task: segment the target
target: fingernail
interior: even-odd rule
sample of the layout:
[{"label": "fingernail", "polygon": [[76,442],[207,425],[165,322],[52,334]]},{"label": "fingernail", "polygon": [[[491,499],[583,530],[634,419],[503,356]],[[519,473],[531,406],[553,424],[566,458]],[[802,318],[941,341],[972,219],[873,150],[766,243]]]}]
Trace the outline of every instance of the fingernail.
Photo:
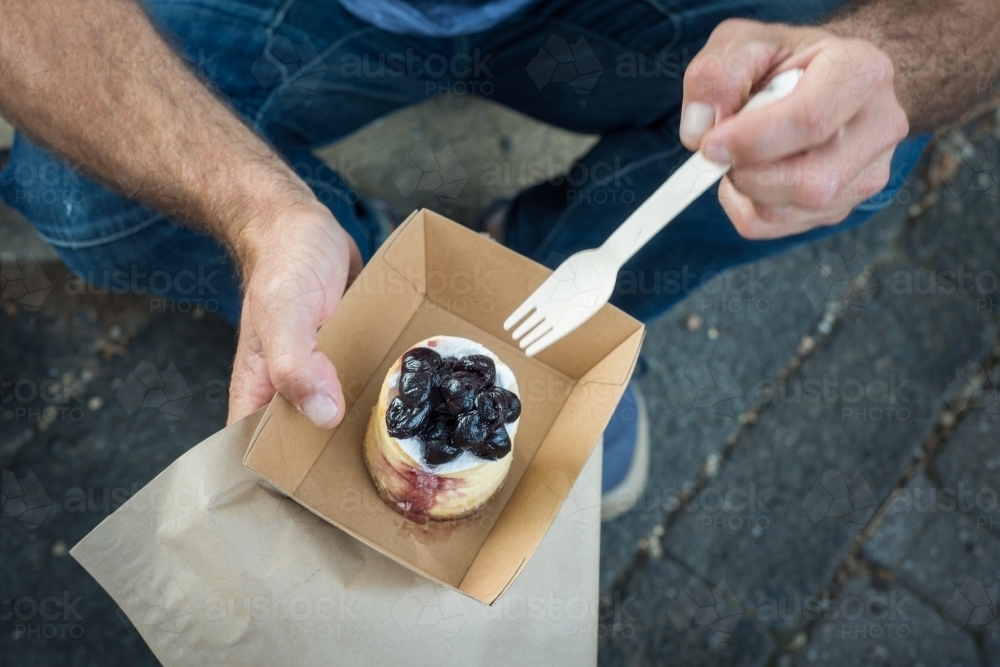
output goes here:
[{"label": "fingernail", "polygon": [[713,127],[715,119],[715,111],[712,106],[699,102],[691,102],[683,110],[680,126],[680,133],[683,140],[690,143],[699,143],[705,134]]},{"label": "fingernail", "polygon": [[338,413],[338,409],[336,404],[331,397],[323,393],[317,393],[306,399],[302,404],[300,410],[311,422],[320,427],[324,427],[330,424],[336,417]]},{"label": "fingernail", "polygon": [[712,161],[719,164],[730,164],[733,162],[729,152],[726,147],[720,144],[715,144],[711,143],[706,146],[705,151],[707,157]]}]

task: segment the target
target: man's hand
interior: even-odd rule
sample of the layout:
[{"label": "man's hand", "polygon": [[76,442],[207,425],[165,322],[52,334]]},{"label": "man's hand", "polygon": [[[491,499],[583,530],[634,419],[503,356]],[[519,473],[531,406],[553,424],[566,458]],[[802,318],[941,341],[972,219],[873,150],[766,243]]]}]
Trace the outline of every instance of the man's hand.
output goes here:
[{"label": "man's hand", "polygon": [[[908,135],[909,123],[893,88],[894,70],[890,57],[869,41],[842,37],[823,29],[733,20],[720,24],[685,73],[681,140],[691,150],[701,149],[712,161],[734,165],[719,187],[719,200],[741,236],[754,239],[782,237],[843,221],[855,206],[883,189],[888,182],[890,161],[896,145]],[[804,76],[790,96],[762,110],[735,115],[756,87],[778,72],[795,68],[805,69]]]},{"label": "man's hand", "polygon": [[245,249],[241,262],[246,277],[244,301],[231,387],[228,423],[232,423],[268,403],[277,390],[317,426],[331,428],[340,423],[345,412],[344,396],[335,368],[327,356],[317,350],[317,330],[333,312],[340,301],[348,281],[361,270],[361,256],[354,241],[335,220],[329,210],[318,202],[285,210],[279,220],[269,220],[266,225],[249,225],[244,228],[239,246]]}]

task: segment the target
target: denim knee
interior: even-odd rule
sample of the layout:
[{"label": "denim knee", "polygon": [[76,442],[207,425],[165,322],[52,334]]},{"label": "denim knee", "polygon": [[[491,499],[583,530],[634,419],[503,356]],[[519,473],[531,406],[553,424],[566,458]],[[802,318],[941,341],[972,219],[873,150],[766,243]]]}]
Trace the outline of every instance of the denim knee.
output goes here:
[{"label": "denim knee", "polygon": [[209,236],[176,224],[154,209],[120,196],[77,172],[61,161],[17,135],[11,153],[9,165],[0,173],[0,197],[29,221],[43,239],[51,244],[75,276],[66,289],[87,289],[120,294],[131,293],[147,296],[152,311],[203,309],[221,314],[232,323],[239,321],[240,295],[235,269],[223,246]]}]

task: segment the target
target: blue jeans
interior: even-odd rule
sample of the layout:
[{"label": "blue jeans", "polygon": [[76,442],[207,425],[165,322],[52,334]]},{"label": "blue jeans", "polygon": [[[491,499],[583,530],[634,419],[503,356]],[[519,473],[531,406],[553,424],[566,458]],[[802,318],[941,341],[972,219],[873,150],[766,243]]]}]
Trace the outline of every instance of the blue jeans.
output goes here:
[{"label": "blue jeans", "polygon": [[[147,0],[147,12],[206,81],[260,134],[283,154],[357,242],[366,261],[380,240],[373,212],[343,178],[313,156],[311,150],[341,138],[382,115],[449,90],[481,95],[550,124],[603,138],[562,177],[525,190],[514,201],[507,223],[507,243],[511,248],[552,267],[577,250],[598,245],[689,156],[677,136],[684,68],[721,20],[738,16],[790,23],[813,23],[841,4],[839,0],[544,0],[489,31],[455,38],[428,38],[394,35],[370,26],[344,11],[335,0]],[[0,196],[27,218],[73,270],[101,289],[150,292],[165,300],[199,302],[236,323],[241,295],[233,267],[222,245],[144,205],[123,198],[78,173],[18,134],[6,169],[0,173]],[[858,207],[844,223],[777,240],[751,241],[738,236],[710,190],[631,260],[611,301],[639,319],[649,321],[686,296],[705,277],[859,225],[891,202],[926,144],[926,137],[904,141],[894,153],[891,182],[883,193]],[[447,165],[441,167],[441,193],[450,195]],[[397,181],[400,190],[417,186]]]}]

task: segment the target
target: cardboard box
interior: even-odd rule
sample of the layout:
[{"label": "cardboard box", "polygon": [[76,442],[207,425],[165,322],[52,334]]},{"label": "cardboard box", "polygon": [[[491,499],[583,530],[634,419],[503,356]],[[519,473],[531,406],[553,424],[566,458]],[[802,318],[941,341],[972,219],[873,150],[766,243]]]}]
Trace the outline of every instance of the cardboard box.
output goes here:
[{"label": "cardboard box", "polygon": [[[245,465],[316,514],[413,571],[492,606],[522,570],[541,541],[600,437],[634,369],[644,333],[643,325],[614,307],[606,306],[585,325],[534,358],[527,358],[502,328],[503,321],[552,271],[428,210],[414,213],[384,244],[345,295],[336,312],[319,332],[319,345],[335,365],[345,391],[347,413],[343,422],[333,431],[316,428],[280,395],[275,397],[258,425],[244,459]],[[478,514],[456,522],[416,524],[382,503],[362,459],[362,443],[366,426],[388,368],[409,346],[432,335],[462,336],[483,343],[510,366],[518,380],[523,408],[513,453],[514,460],[504,487]]]}]

